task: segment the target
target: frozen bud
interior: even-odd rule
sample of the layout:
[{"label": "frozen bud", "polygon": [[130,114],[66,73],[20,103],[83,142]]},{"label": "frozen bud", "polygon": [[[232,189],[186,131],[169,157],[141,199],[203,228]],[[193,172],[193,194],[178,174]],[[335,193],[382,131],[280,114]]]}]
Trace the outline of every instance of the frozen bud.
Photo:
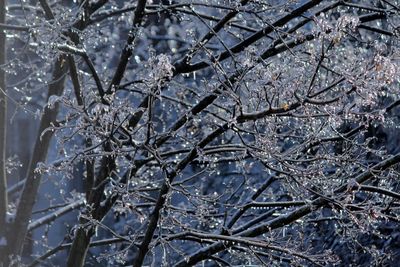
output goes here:
[{"label": "frozen bud", "polygon": [[156,71],[159,71],[160,78],[163,77],[172,77],[174,68],[170,61],[170,59],[167,55],[163,54],[162,54],[157,57],[158,61],[156,68]]},{"label": "frozen bud", "polygon": [[336,27],[338,31],[343,31],[347,29],[350,29],[351,31],[355,31],[359,25],[360,23],[359,17],[346,14],[340,17],[337,22]]}]

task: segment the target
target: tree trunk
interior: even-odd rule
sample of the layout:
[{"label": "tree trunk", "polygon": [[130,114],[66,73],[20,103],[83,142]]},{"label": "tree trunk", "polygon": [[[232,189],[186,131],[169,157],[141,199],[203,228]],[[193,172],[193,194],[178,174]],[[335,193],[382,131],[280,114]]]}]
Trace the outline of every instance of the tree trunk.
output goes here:
[{"label": "tree trunk", "polygon": [[[35,171],[38,163],[45,162],[51,139],[53,135],[53,131],[46,131],[43,135],[42,132],[56,122],[56,118],[58,113],[59,106],[57,103],[52,107],[46,107],[41,118],[40,125],[31,160],[29,165],[28,172],[24,186],[20,198],[14,223],[7,239],[10,241],[9,248],[10,255],[20,255],[22,251],[24,240],[27,233],[27,229],[37,194],[41,179],[41,174]],[[64,57],[60,57],[55,64],[55,68],[53,72],[53,80],[49,87],[48,97],[54,95],[59,96],[62,94],[64,87],[64,83],[67,70]]]},{"label": "tree trunk", "polygon": [[93,226],[89,229],[86,228],[81,224],[77,231],[72,245],[69,254],[67,262],[67,267],[80,267],[84,266],[86,255],[90,244],[90,240],[94,232]]},{"label": "tree trunk", "polygon": [[[6,220],[8,203],[7,192],[6,162],[6,150],[7,114],[7,101],[6,90],[5,73],[3,69],[0,69],[0,261],[0,265],[3,258],[7,255],[5,251],[7,242],[5,234],[6,234],[7,224]],[[3,29],[0,33],[0,65],[4,65],[6,61],[6,37]],[[0,0],[0,23],[3,24],[5,23],[5,0]]]}]

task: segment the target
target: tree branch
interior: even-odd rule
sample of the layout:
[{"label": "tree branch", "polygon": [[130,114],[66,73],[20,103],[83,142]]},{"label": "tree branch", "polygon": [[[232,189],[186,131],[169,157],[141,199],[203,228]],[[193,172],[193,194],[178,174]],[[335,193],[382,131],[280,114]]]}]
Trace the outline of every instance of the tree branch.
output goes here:
[{"label": "tree branch", "polygon": [[137,256],[135,257],[133,266],[138,267],[142,266],[145,257],[149,249],[149,245],[152,239],[158,223],[160,214],[160,211],[164,206],[166,200],[166,196],[169,191],[170,183],[172,183],[174,179],[193,159],[197,157],[199,148],[203,148],[217,137],[223,133],[228,129],[228,124],[224,124],[224,125],[215,130],[210,134],[198,143],[185,158],[180,161],[175,168],[171,173],[166,172],[166,180],[161,187],[157,201],[153,211],[152,211],[146,231],[138,252]]},{"label": "tree branch", "polygon": [[108,95],[112,92],[113,88],[116,89],[118,88],[123,77],[130,58],[132,54],[133,50],[133,43],[136,37],[138,31],[143,21],[145,13],[146,0],[138,0],[138,2],[134,13],[133,24],[132,28],[129,33],[127,41],[120,56],[120,60],[107,92]]},{"label": "tree branch", "polygon": [[[274,219],[249,229],[240,233],[239,236],[246,237],[253,237],[270,232],[275,229],[280,228],[293,222],[303,217],[318,208],[329,203],[327,199],[319,197],[307,205],[305,205],[291,212],[282,215]],[[176,264],[175,267],[192,266],[214,254],[224,250],[232,245],[227,245],[221,242],[203,248],[192,254]],[[362,173],[355,177],[355,181],[360,184],[373,177],[376,173],[387,169],[400,162],[400,153],[399,153],[377,164],[370,169]],[[344,192],[349,188],[347,183],[335,190],[335,194]]]},{"label": "tree branch", "polygon": [[83,199],[71,203],[66,206],[59,209],[52,213],[41,218],[36,220],[28,225],[28,231],[31,231],[43,225],[53,221],[60,217],[61,216],[71,211],[84,205],[85,201]]},{"label": "tree branch", "polygon": [[[235,45],[228,50],[234,53],[238,53],[242,51],[246,48],[266,35],[274,31],[276,27],[280,27],[284,25],[288,22],[297,17],[308,10],[322,2],[321,0],[311,0],[302,5],[288,14],[277,20],[270,25],[260,30],[252,35],[241,42]],[[182,65],[182,63],[175,65],[175,71],[179,73],[186,73],[196,71],[203,68],[210,66],[211,63],[203,61],[190,65]],[[230,57],[231,53],[226,51],[215,57],[215,62],[220,62]]]}]

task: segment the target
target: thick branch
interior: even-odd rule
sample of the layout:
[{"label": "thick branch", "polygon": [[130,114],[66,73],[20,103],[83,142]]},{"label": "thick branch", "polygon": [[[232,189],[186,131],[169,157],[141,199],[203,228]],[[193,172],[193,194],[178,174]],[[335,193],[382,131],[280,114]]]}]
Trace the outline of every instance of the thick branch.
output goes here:
[{"label": "thick branch", "polygon": [[60,217],[61,216],[71,211],[80,207],[84,204],[84,200],[79,200],[59,209],[52,213],[41,218],[36,220],[28,225],[28,231],[31,231],[43,225],[53,221]]},{"label": "thick branch", "polygon": [[127,42],[121,54],[119,63],[117,67],[116,71],[108,89],[107,93],[111,93],[113,88],[118,88],[123,77],[130,58],[132,54],[133,50],[133,44],[136,37],[138,31],[140,27],[143,22],[145,12],[144,12],[146,4],[146,0],[138,0],[138,2],[134,14],[133,22],[133,26],[130,32],[128,37]]}]

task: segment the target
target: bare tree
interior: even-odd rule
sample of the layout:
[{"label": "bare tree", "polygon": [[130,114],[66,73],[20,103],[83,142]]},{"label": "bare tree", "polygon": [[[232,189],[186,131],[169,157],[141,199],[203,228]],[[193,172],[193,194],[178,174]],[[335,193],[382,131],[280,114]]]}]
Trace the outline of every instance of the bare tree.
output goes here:
[{"label": "bare tree", "polygon": [[[298,265],[363,264],[361,256],[377,265],[396,263],[396,252],[390,244],[393,231],[381,230],[383,224],[398,225],[399,188],[398,167],[400,156],[397,134],[400,74],[399,20],[400,2],[394,1],[258,1],[254,0],[198,1],[98,1],[50,2],[41,0],[33,3],[0,3],[0,29],[8,34],[0,35],[2,73],[0,77],[1,146],[0,223],[0,256],[3,266],[50,264],[73,266],[90,266],[95,261],[110,266],[190,266],[202,263],[207,266],[254,265]],[[12,177],[13,158],[6,159],[5,135],[12,116],[6,104],[9,98],[16,107],[15,114],[25,114],[35,120],[39,126],[26,177]],[[79,216],[70,216],[70,223],[59,237],[49,234],[55,226],[62,225],[59,217],[76,212]],[[47,192],[48,206],[37,211],[44,188],[53,188],[54,192]],[[34,234],[37,229],[45,229],[41,243]],[[61,252],[66,250],[69,257],[60,264]],[[386,245],[375,245],[375,239],[387,240]]]}]

